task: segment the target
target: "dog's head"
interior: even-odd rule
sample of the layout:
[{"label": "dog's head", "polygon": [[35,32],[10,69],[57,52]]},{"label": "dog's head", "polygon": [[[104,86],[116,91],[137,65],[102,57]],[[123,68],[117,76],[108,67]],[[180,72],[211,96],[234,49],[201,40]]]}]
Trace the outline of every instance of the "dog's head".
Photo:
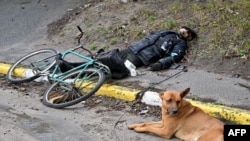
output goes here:
[{"label": "dog's head", "polygon": [[189,93],[190,89],[191,88],[189,88],[185,89],[186,90],[180,92],[176,91],[170,91],[160,92],[160,96],[162,100],[162,111],[164,114],[173,115],[177,114],[179,109],[182,105],[183,102],[182,101],[184,96],[185,96]]}]

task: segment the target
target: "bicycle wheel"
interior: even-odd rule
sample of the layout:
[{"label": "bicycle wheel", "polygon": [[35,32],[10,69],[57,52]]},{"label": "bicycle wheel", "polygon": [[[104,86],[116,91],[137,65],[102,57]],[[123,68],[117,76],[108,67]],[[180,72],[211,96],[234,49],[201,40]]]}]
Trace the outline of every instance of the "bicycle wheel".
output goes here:
[{"label": "bicycle wheel", "polygon": [[61,80],[54,83],[46,90],[43,96],[43,104],[44,104],[49,107],[56,108],[62,108],[74,105],[88,98],[92,95],[101,87],[105,80],[105,76],[103,72],[98,70],[94,68],[89,68],[83,71],[81,70],[78,70],[63,77]]},{"label": "bicycle wheel", "polygon": [[42,49],[30,53],[24,56],[18,60],[13,64],[12,64],[7,73],[6,78],[9,81],[13,83],[20,83],[29,82],[41,76],[41,74],[46,72],[47,71],[52,67],[53,67],[56,62],[54,57],[59,52],[53,49]]}]

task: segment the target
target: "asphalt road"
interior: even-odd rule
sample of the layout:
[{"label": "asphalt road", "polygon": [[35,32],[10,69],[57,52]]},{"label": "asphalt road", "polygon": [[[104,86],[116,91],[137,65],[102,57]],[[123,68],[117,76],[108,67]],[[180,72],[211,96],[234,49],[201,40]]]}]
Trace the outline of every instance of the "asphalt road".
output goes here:
[{"label": "asphalt road", "polygon": [[[81,103],[70,108],[62,110],[54,109],[44,106],[40,101],[40,95],[42,91],[34,89],[35,86],[30,86],[29,92],[19,92],[13,89],[4,87],[0,87],[0,140],[3,141],[84,141],[133,141],[148,140],[163,141],[164,139],[150,135],[143,134],[139,134],[127,129],[127,124],[135,123],[145,121],[151,121],[155,119],[151,118],[138,117],[134,115],[125,114],[125,111],[110,111],[104,107],[97,107],[90,109],[87,108]],[[42,44],[46,43],[46,32],[47,24],[58,19],[68,11],[66,10],[76,7],[85,3],[85,0],[12,0],[0,0],[0,62],[13,62],[22,55],[38,48],[43,48],[43,45],[39,46],[40,42]],[[114,128],[115,123],[120,120],[123,121]]]},{"label": "asphalt road", "polygon": [[[0,3],[0,50],[1,48],[0,57],[1,61],[7,60],[11,61],[18,57],[17,52],[21,55],[28,50],[34,49],[34,42],[38,42],[42,40],[46,39],[47,25],[52,22],[58,19],[68,11],[66,10],[72,9],[85,3],[86,0],[58,0],[60,1],[54,0],[20,0],[1,0]],[[15,55],[12,54],[15,53]]]},{"label": "asphalt road", "polygon": [[[10,89],[0,89],[0,140],[3,141],[153,141],[166,141],[165,139],[147,134],[139,134],[131,130],[127,130],[127,124],[137,123],[144,121],[152,121],[157,119],[146,117],[132,115],[123,111],[111,111],[107,108],[99,106],[90,109],[82,103],[80,103],[69,108],[60,110],[58,109],[54,109],[44,106],[39,100],[39,96],[40,92],[36,91],[24,94]],[[170,141],[177,141],[179,140],[174,138]]]},{"label": "asphalt road", "polygon": [[[11,0],[13,1],[5,0],[0,0],[0,7],[1,10],[0,15],[0,61],[14,62],[18,58],[31,50],[47,47],[43,45],[39,46],[40,42],[42,44],[46,43],[46,32],[48,24],[58,19],[67,12],[67,10],[84,4],[85,0],[74,0],[70,1],[64,0],[57,1],[45,0]],[[185,89],[185,87],[191,87],[193,97],[200,97],[231,106],[235,106],[244,107],[250,109],[250,93],[248,88],[242,86],[250,86],[250,82],[239,78],[233,78],[230,76],[224,76],[193,69],[191,67],[188,72],[182,73],[176,77],[162,82],[155,86],[161,89]],[[125,81],[141,80],[141,85],[148,86],[174,74],[176,72],[169,69],[168,73],[164,71],[165,75],[159,77],[156,73],[152,73],[148,72],[144,75],[124,80]],[[53,46],[53,48],[59,48],[59,46]]]},{"label": "asphalt road", "polygon": [[[13,90],[3,90],[1,87],[1,99],[0,112],[2,116],[0,119],[1,140],[24,140],[28,141],[43,140],[93,140],[97,141],[106,140],[118,140],[115,136],[111,134],[113,131],[113,124],[120,118],[123,113],[114,111],[100,114],[94,112],[100,109],[88,110],[77,104],[75,110],[57,110],[44,107],[38,100],[37,96],[29,97],[25,97],[20,93]],[[73,0],[69,1],[65,0],[56,1],[46,0],[0,0],[0,61],[12,62],[24,54],[28,50],[34,50],[40,46],[34,46],[46,40],[46,28],[49,23],[61,17],[66,11],[86,2],[82,0]],[[231,106],[246,108],[250,109],[250,90],[243,85],[250,86],[250,82],[239,78],[234,78],[227,76],[205,72],[200,70],[196,70],[189,67],[187,72],[183,72],[171,78],[166,79],[175,74],[177,70],[171,70],[164,72],[160,75],[153,72],[144,72],[144,70],[139,70],[143,75],[128,78],[120,81],[136,81],[141,86],[147,88],[153,85],[156,88],[165,90],[171,89],[182,90],[189,86],[191,89],[190,97],[194,98],[198,97],[213,102]],[[122,140],[153,140],[157,141],[163,140],[153,136],[142,134],[137,134],[126,129],[126,124],[140,121],[153,120],[151,119],[143,119],[143,117],[136,117],[128,115],[124,124],[120,125],[117,133]]]}]

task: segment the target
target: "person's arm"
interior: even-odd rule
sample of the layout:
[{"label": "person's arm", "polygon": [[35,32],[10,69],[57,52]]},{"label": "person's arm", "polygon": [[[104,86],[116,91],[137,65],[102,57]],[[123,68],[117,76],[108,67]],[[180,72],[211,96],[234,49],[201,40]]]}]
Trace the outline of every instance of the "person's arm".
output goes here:
[{"label": "person's arm", "polygon": [[175,43],[173,49],[170,54],[170,56],[167,56],[162,58],[155,63],[150,65],[150,70],[153,71],[157,71],[165,69],[168,69],[172,64],[177,63],[183,59],[185,54],[185,52],[187,48],[187,43],[183,40],[178,39],[177,43]]}]

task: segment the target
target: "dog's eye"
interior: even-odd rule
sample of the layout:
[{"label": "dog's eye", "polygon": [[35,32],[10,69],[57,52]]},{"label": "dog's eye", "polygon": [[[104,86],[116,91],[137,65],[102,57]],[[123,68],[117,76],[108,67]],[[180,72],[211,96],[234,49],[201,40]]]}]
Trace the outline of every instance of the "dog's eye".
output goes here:
[{"label": "dog's eye", "polygon": [[181,103],[179,102],[181,101],[176,101],[177,104]]},{"label": "dog's eye", "polygon": [[173,100],[171,99],[166,100],[167,103],[169,103]]}]

